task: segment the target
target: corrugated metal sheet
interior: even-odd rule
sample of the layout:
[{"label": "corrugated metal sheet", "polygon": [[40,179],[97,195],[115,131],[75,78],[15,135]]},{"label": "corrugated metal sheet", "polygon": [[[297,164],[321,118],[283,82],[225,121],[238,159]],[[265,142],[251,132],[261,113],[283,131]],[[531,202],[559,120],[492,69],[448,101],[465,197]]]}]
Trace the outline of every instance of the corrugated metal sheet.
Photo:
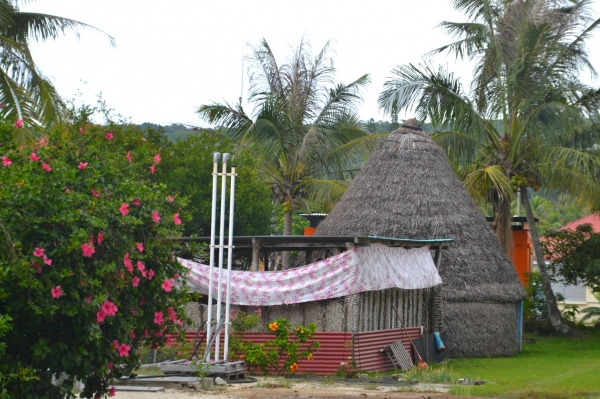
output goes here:
[{"label": "corrugated metal sheet", "polygon": [[414,358],[413,351],[410,339],[421,338],[421,327],[413,327],[405,329],[394,329],[365,332],[360,332],[355,334],[354,341],[355,360],[360,370],[375,371],[380,371],[393,370],[394,366],[386,354],[379,351],[385,346],[393,342],[401,340],[411,359],[414,364]]},{"label": "corrugated metal sheet", "polygon": [[[302,374],[311,373],[317,375],[327,375],[334,374],[337,370],[341,362],[347,361],[351,355],[352,347],[351,343],[352,339],[351,333],[345,332],[316,332],[311,340],[306,343],[309,344],[314,341],[320,342],[320,348],[312,361],[302,360],[299,363],[299,367],[298,374]],[[253,342],[259,344],[273,339],[274,335],[269,333],[246,333],[243,340]]]},{"label": "corrugated metal sheet", "polygon": [[[381,348],[400,339],[414,364],[414,358],[412,346],[410,340],[421,337],[421,327],[413,327],[405,329],[395,329],[361,332],[354,335],[354,348],[355,360],[360,370],[375,371],[382,371],[395,369],[393,365],[385,353],[379,352]],[[316,332],[313,339],[307,342],[319,341],[321,347],[314,357],[313,361],[300,360],[298,374],[311,373],[317,375],[330,375],[335,373],[342,362],[347,362],[352,355],[352,334],[348,332]],[[274,335],[270,333],[246,333],[243,340],[259,344],[273,339]],[[196,331],[186,331],[186,341],[193,341]],[[223,338],[221,338],[221,350],[223,346]]]},{"label": "corrugated metal sheet", "polygon": [[[312,361],[302,360],[299,363],[299,367],[298,374],[305,374],[309,373],[317,375],[330,375],[335,373],[342,362],[347,362],[352,354],[352,335],[348,332],[316,332],[311,340],[308,340],[307,345],[317,340],[320,344],[319,352],[316,352]],[[260,344],[273,339],[275,334],[269,333],[246,333],[242,341],[250,341],[256,344]],[[196,332],[194,331],[186,331],[186,341],[193,342]],[[221,336],[221,351],[223,347],[223,336]]]}]

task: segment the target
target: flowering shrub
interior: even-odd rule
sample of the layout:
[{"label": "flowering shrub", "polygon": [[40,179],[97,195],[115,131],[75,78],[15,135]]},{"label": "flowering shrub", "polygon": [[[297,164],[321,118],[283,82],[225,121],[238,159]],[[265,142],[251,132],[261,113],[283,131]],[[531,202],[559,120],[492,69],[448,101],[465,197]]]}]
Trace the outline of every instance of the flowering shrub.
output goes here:
[{"label": "flowering shrub", "polygon": [[[139,348],[164,346],[166,333],[176,333],[182,326],[184,290],[177,282],[185,270],[174,259],[175,243],[161,240],[168,236],[178,236],[181,230],[180,219],[186,219],[181,198],[172,198],[164,185],[152,183],[152,169],[159,168],[160,156],[139,132],[128,134],[118,129],[107,131],[101,126],[61,127],[31,148],[19,150],[12,145],[13,126],[0,123],[0,154],[4,163],[0,167],[0,317],[2,324],[0,331],[0,394],[4,389],[14,397],[72,397],[71,388],[75,378],[86,384],[81,396],[89,398],[115,394],[111,384],[112,378],[131,374],[139,364]],[[60,387],[54,387],[50,380],[64,372],[69,376]]]},{"label": "flowering shrub", "polygon": [[307,327],[299,325],[292,329],[288,321],[284,318],[281,318],[276,321],[269,324],[269,330],[275,334],[274,339],[263,344],[255,344],[251,342],[245,342],[242,346],[242,351],[249,369],[255,372],[259,371],[263,374],[288,375],[296,373],[299,368],[298,363],[300,359],[305,359],[309,361],[313,360],[313,354],[320,346],[319,342],[314,341],[306,345],[307,340],[311,338],[316,330],[316,324],[310,323]]},{"label": "flowering shrub", "polygon": [[339,378],[353,379],[358,377],[360,371],[357,367],[355,360],[351,356],[347,362],[341,362],[336,371],[335,376]]}]

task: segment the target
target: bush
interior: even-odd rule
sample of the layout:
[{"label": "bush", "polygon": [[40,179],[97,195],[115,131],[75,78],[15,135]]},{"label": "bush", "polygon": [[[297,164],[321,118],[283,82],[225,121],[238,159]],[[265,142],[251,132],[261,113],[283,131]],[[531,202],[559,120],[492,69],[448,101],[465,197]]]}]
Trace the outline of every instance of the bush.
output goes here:
[{"label": "bush", "polygon": [[[72,398],[71,389],[75,378],[86,384],[82,396],[90,398],[114,392],[109,390],[112,378],[131,374],[139,365],[139,348],[164,346],[166,333],[178,333],[182,324],[184,289],[178,282],[186,270],[175,261],[176,244],[162,238],[181,235],[181,221],[188,217],[182,211],[182,199],[171,197],[165,186],[153,182],[153,172],[160,167],[161,156],[137,129],[85,125],[61,126],[28,149],[17,149],[12,145],[13,127],[5,122],[0,122],[0,154],[3,160],[0,170],[0,349],[3,353],[0,365],[0,393],[4,389],[14,397]],[[53,386],[51,380],[65,372],[69,377],[58,387]]]},{"label": "bush", "polygon": [[255,372],[259,371],[263,374],[286,375],[294,374],[299,368],[298,363],[300,359],[305,359],[311,362],[314,353],[320,346],[319,342],[315,341],[307,345],[300,345],[306,343],[314,334],[316,330],[316,326],[313,322],[306,326],[297,325],[294,330],[285,318],[281,318],[276,321],[269,324],[269,330],[275,334],[275,338],[262,344],[255,344],[251,342],[244,342],[242,352],[249,369]]}]

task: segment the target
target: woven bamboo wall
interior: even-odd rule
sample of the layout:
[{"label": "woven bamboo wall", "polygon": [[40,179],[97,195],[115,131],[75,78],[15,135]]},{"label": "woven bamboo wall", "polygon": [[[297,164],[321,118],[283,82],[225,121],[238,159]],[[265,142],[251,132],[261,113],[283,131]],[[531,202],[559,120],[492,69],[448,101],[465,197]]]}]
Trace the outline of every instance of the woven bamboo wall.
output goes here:
[{"label": "woven bamboo wall", "polygon": [[[232,309],[240,310],[247,313],[254,312],[260,309],[261,319],[256,331],[264,331],[269,323],[282,317],[286,318],[292,325],[315,323],[319,332],[349,332],[353,333],[407,327],[425,326],[427,330],[432,330],[433,323],[432,300],[434,291],[430,289],[414,290],[402,290],[393,288],[380,291],[365,292],[341,298],[290,305],[282,305],[262,307],[238,306],[232,306]],[[207,306],[189,302],[186,307],[186,313],[193,321],[192,327],[196,327],[207,318]],[[216,306],[213,306],[213,321],[216,317]],[[397,309],[401,322],[393,309]]]}]

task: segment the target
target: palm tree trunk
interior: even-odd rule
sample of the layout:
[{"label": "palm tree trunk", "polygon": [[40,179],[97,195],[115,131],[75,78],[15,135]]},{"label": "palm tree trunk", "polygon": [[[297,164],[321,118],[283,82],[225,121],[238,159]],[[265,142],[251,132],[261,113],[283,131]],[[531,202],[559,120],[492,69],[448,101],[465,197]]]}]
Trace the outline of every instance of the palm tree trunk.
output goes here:
[{"label": "palm tree trunk", "polygon": [[511,259],[513,258],[514,249],[512,229],[512,224],[511,203],[510,199],[504,198],[499,201],[497,208],[497,214],[495,220],[494,228],[502,247]]},{"label": "palm tree trunk", "polygon": [[[292,235],[292,211],[287,211],[289,212],[284,213],[283,228],[283,235]],[[282,267],[284,270],[291,268],[291,253],[287,251],[282,252]]]},{"label": "palm tree trunk", "polygon": [[550,280],[544,258],[544,254],[541,247],[534,216],[530,203],[527,188],[521,191],[521,201],[526,213],[527,219],[539,270],[541,278],[542,288],[545,296],[548,313],[548,318],[555,331],[563,335],[571,335],[573,332],[572,328],[564,321],[558,307],[556,298],[552,289]]}]

